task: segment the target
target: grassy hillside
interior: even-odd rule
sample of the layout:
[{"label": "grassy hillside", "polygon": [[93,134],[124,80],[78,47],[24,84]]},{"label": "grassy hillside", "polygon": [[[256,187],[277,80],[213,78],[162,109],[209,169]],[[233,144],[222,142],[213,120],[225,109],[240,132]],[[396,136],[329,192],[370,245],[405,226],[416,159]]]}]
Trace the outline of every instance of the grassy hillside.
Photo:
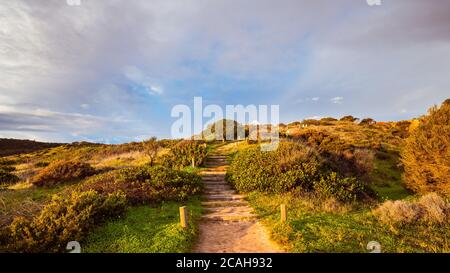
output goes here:
[{"label": "grassy hillside", "polygon": [[[4,174],[16,175],[18,179],[0,186],[0,252],[11,236],[6,230],[11,227],[20,231],[23,223],[54,221],[52,211],[59,207],[64,211],[72,211],[63,207],[90,205],[84,203],[86,198],[94,203],[104,203],[117,208],[118,212],[107,217],[91,215],[93,226],[88,225],[79,235],[87,252],[188,252],[197,233],[196,224],[201,212],[200,200],[196,195],[201,187],[197,174],[207,153],[227,154],[230,165],[228,176],[230,182],[240,191],[249,194],[248,200],[276,240],[288,250],[295,252],[367,252],[366,243],[373,240],[381,243],[386,252],[449,252],[448,239],[450,230],[444,225],[447,201],[432,197],[422,201],[405,187],[403,179],[404,170],[400,157],[405,140],[416,125],[416,121],[386,122],[357,122],[327,118],[320,120],[307,120],[280,126],[281,148],[274,152],[259,153],[261,139],[228,142],[160,141],[151,145],[136,143],[109,145],[82,142],[69,144],[50,144],[31,151],[16,149],[14,153],[1,158],[0,169]],[[178,207],[186,204],[191,208],[192,225],[187,231],[178,228]],[[279,222],[279,205],[283,203],[288,204],[289,220],[284,225]],[[415,212],[418,202],[422,202],[420,213]],[[403,222],[399,224],[385,224],[391,220]],[[189,166],[195,156],[195,167]],[[411,224],[412,219],[418,219],[418,224]],[[379,207],[382,216],[375,216]],[[155,155],[155,160],[150,161],[150,154]],[[57,249],[61,246],[46,243]],[[128,200],[124,209],[123,198]],[[16,222],[18,217],[26,220]]]},{"label": "grassy hillside", "polygon": [[[180,246],[180,251],[188,249],[196,231],[194,224],[188,232],[171,228],[176,226],[177,212],[176,208],[185,204],[185,200],[198,193],[201,188],[200,179],[197,174],[198,168],[177,165],[175,169],[167,166],[166,158],[172,158],[174,152],[181,148],[188,156],[190,149],[197,152],[206,148],[196,143],[184,143],[180,146],[180,141],[161,141],[157,142],[157,157],[153,167],[149,165],[149,157],[142,143],[132,143],[117,145],[109,145],[86,143],[65,144],[37,151],[4,157],[0,163],[7,167],[9,171],[19,176],[20,180],[12,184],[3,184],[0,188],[0,251],[44,251],[55,251],[64,247],[61,243],[65,241],[64,236],[69,235],[72,240],[83,240],[87,232],[92,235],[88,240],[90,245],[86,250],[95,252],[113,250],[104,248],[104,244],[111,245],[115,240],[124,240],[117,250],[123,252],[164,251],[158,244],[164,236],[178,235],[168,239],[172,245],[165,248],[170,253]],[[153,235],[157,237],[154,248],[144,248],[139,251],[135,241],[126,239],[136,232],[137,236],[143,229],[151,242]],[[130,233],[111,235],[111,229],[118,224],[119,228],[131,222],[135,230]],[[60,221],[54,216],[73,212],[72,206],[76,206],[81,215],[69,215],[67,221]],[[74,224],[69,222],[75,217],[86,217],[85,213],[92,218],[76,225],[78,229],[72,229]],[[195,197],[186,203],[193,207],[196,218],[199,212],[199,201]],[[82,206],[89,206],[90,202],[93,204],[106,203],[98,208],[100,214],[96,216],[96,209],[82,211]],[[39,231],[55,228],[59,225],[63,225],[54,231],[47,230],[53,235],[46,238],[39,238]],[[106,206],[117,207],[117,213],[105,213],[100,210]],[[33,239],[24,237],[27,233],[21,234],[22,224],[33,234]],[[120,215],[123,208],[123,198],[126,198],[127,208],[124,215]],[[190,165],[191,159],[178,156],[178,160],[182,159]],[[89,172],[80,172],[78,168],[89,168]],[[17,236],[17,244],[11,242],[12,236]],[[106,223],[105,229],[94,229]],[[52,177],[52,184],[44,180]],[[200,165],[203,158],[197,159]],[[35,183],[38,177],[41,183]],[[20,232],[15,235],[10,232]],[[114,236],[124,236],[122,239]],[[77,177],[77,173],[84,176]],[[147,207],[141,205],[152,205]],[[151,234],[149,227],[153,230]],[[64,230],[62,234],[57,233]]]},{"label": "grassy hillside", "polygon": [[0,156],[16,155],[14,154],[28,153],[40,150],[58,146],[63,144],[53,143],[47,143],[34,141],[30,140],[8,139],[4,138],[0,138]]}]

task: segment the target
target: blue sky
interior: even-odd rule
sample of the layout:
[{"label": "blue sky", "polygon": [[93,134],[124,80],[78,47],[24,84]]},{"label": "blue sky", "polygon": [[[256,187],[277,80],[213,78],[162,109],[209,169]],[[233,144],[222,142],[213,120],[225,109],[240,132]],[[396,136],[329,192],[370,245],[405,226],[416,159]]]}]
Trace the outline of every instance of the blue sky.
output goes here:
[{"label": "blue sky", "polygon": [[202,96],[205,104],[280,105],[280,120],[284,123],[314,117],[353,115],[361,118],[370,117],[383,121],[407,119],[424,114],[429,107],[450,97],[450,0],[383,0],[381,6],[368,6],[365,0],[319,1],[285,0],[281,1],[257,0],[184,0],[132,0],[82,0],[79,6],[68,5],[64,0],[35,1],[19,0],[0,2],[0,137],[22,138],[65,142],[83,140],[110,143],[128,142],[153,136],[169,139],[171,126],[175,119],[170,116],[171,108],[178,104],[192,105],[194,96]]}]

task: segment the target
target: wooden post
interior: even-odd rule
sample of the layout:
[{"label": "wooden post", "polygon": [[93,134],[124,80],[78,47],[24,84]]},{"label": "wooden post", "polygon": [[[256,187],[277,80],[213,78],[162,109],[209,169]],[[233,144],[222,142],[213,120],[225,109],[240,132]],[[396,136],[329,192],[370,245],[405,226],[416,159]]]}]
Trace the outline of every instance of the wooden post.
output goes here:
[{"label": "wooden post", "polygon": [[287,221],[287,215],[286,206],[285,204],[281,204],[280,206],[281,214],[281,222],[284,223]]},{"label": "wooden post", "polygon": [[193,156],[192,161],[192,167],[195,168],[195,160]]},{"label": "wooden post", "polygon": [[188,219],[187,210],[186,206],[184,206],[179,208],[180,214],[180,223],[181,227],[186,228],[188,227]]}]

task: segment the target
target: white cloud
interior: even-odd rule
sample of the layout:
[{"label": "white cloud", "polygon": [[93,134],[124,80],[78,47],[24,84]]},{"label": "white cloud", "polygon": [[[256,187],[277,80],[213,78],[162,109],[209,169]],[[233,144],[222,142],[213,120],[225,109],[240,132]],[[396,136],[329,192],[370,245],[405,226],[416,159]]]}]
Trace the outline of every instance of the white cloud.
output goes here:
[{"label": "white cloud", "polygon": [[[260,87],[279,91],[281,107],[286,104],[292,116],[331,115],[328,111],[343,107],[330,107],[325,103],[310,103],[334,98],[330,101],[339,105],[346,98],[346,110],[350,113],[363,113],[378,118],[386,113],[398,113],[399,109],[408,108],[408,114],[416,114],[447,97],[450,89],[450,79],[447,74],[450,69],[450,18],[447,13],[450,8],[450,1],[441,1],[437,4],[421,0],[391,1],[375,9],[354,1],[311,1],[287,0],[275,3],[271,0],[230,1],[226,0],[205,1],[199,0],[174,1],[160,0],[148,1],[142,0],[86,1],[74,8],[59,0],[38,1],[17,0],[0,2],[0,103],[21,109],[27,105],[57,113],[75,113],[81,109],[92,116],[104,118],[106,123],[118,117],[139,121],[114,131],[132,136],[146,134],[152,126],[164,131],[169,119],[143,112],[155,106],[148,104],[154,101],[176,98],[185,99],[200,91],[180,85],[178,91],[171,87],[187,80],[206,85],[212,82],[231,88],[237,82],[251,82]],[[0,125],[14,130],[17,120],[8,113],[8,119],[0,119]],[[96,133],[96,126],[88,128],[81,124],[72,124],[71,130]],[[226,102],[219,90],[215,89],[207,99]],[[133,84],[140,86],[152,96],[144,96],[128,87]],[[61,132],[71,129],[64,125],[52,123],[52,128]],[[250,100],[265,99],[257,91],[251,90]],[[288,106],[305,101],[301,108]],[[32,129],[46,129],[39,122]],[[140,125],[139,132],[126,132]],[[34,112],[29,118],[43,118]],[[1,136],[13,133],[0,130]],[[23,117],[23,113],[17,113],[17,117]]]},{"label": "white cloud", "polygon": [[146,88],[150,94],[159,94],[159,95],[163,93],[163,89],[160,85],[156,85],[152,82],[156,81],[149,76],[148,76],[140,69],[135,66],[126,66],[124,69],[124,73],[125,77],[134,83],[138,85],[142,86]]},{"label": "white cloud", "polygon": [[342,104],[344,99],[343,97],[335,97],[329,100],[331,101],[331,102],[335,104]]}]

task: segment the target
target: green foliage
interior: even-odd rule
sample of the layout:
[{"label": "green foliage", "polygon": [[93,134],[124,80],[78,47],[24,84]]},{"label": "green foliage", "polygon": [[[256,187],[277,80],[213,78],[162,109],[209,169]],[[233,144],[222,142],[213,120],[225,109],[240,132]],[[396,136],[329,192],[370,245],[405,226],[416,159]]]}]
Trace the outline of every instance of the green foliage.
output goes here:
[{"label": "green foliage", "polygon": [[149,163],[152,167],[157,157],[159,151],[161,147],[159,143],[158,142],[156,137],[153,137],[148,140],[144,141],[143,144],[144,151],[151,161]]},{"label": "green foliage", "polygon": [[19,252],[62,252],[69,241],[79,241],[96,225],[111,217],[119,216],[125,211],[126,205],[126,199],[124,194],[120,192],[106,195],[102,195],[94,191],[88,191],[86,192],[73,192],[70,196],[64,197],[55,195],[50,203],[46,205],[38,215],[30,220],[21,217],[15,218],[9,228],[10,232],[10,238],[8,246],[8,250]]},{"label": "green foliage", "polygon": [[59,183],[87,177],[95,173],[95,170],[87,163],[76,161],[58,161],[52,163],[48,166],[41,170],[31,181],[34,185],[39,186],[51,187]]},{"label": "green foliage", "polygon": [[329,163],[319,156],[315,150],[302,144],[293,142],[281,142],[277,150],[268,152],[263,152],[257,147],[252,147],[237,153],[227,172],[227,178],[239,191],[244,192],[258,191],[263,192],[282,193],[295,189],[299,189],[303,191],[315,192],[324,198],[333,197],[340,201],[346,202],[358,200],[366,197],[373,196],[372,192],[355,178],[349,177],[344,177],[334,172],[330,172]]},{"label": "green foliage", "polygon": [[121,191],[125,193],[129,203],[134,205],[139,204],[158,203],[164,200],[184,200],[191,195],[197,194],[201,191],[202,187],[201,177],[196,174],[172,169],[160,166],[143,166],[113,171],[95,176],[90,178],[79,187],[83,190],[87,190],[92,189],[103,194]]},{"label": "green foliage", "polygon": [[209,141],[210,140],[235,140],[239,137],[244,138],[248,136],[248,128],[246,128],[241,124],[234,120],[223,119],[211,124],[201,133],[202,139]]},{"label": "green foliage", "polygon": [[200,166],[206,158],[207,154],[207,150],[206,145],[197,141],[185,140],[178,143],[171,148],[170,153],[164,156],[162,160],[162,165],[170,168],[181,169],[187,166],[192,165],[192,159],[194,159],[195,166]]},{"label": "green foliage", "polygon": [[309,146],[315,148],[327,162],[329,168],[346,176],[354,176],[362,178],[369,174],[373,168],[374,153],[369,149],[365,149],[357,148],[340,138],[339,136],[322,131],[311,129],[307,129],[296,135],[296,139],[303,142]]},{"label": "green foliage", "polygon": [[[383,253],[398,253],[411,252],[415,253],[432,252],[448,253],[450,249],[448,242],[450,235],[450,225],[424,225],[420,223],[409,225],[396,229],[391,229],[373,215],[370,208],[363,204],[353,204],[353,208],[349,211],[339,212],[326,212],[321,207],[322,200],[306,198],[293,193],[281,194],[268,194],[256,193],[249,196],[249,203],[254,207],[262,222],[266,225],[274,240],[286,247],[289,252],[330,253],[368,253],[367,246],[368,242],[375,240],[381,244]],[[280,223],[280,204],[287,204],[288,210],[288,219],[286,223]]]},{"label": "green foliage", "polygon": [[343,177],[334,172],[322,177],[314,183],[314,191],[320,196],[324,198],[328,198],[332,197],[337,199],[338,201],[347,202],[353,202],[362,199],[367,196],[366,194],[369,190],[361,183],[357,179],[353,177]]},{"label": "green foliage", "polygon": [[404,174],[405,184],[408,188],[418,193],[437,192],[450,197],[450,104],[450,100],[446,100],[439,108],[435,106],[430,109],[428,115],[422,118],[418,127],[411,134],[407,139],[401,154],[405,172]]},{"label": "green foliage", "polygon": [[[197,223],[200,218],[202,209],[200,198],[191,198],[186,202],[181,203],[172,201],[162,203],[161,206],[141,206],[129,208],[124,218],[112,220],[102,226],[95,229],[82,243],[82,252],[92,253],[185,253],[190,251],[192,245],[195,241],[197,230]],[[183,205],[189,208],[189,226],[186,230],[179,225],[179,207]]]},{"label": "green foliage", "polygon": [[284,192],[299,186],[307,190],[312,188],[312,184],[319,176],[319,170],[322,166],[319,157],[312,149],[300,144],[282,142],[276,151],[264,152],[257,147],[253,147],[238,153],[229,167],[227,175],[232,184],[240,191],[245,192],[249,192],[255,190],[265,192]]}]

